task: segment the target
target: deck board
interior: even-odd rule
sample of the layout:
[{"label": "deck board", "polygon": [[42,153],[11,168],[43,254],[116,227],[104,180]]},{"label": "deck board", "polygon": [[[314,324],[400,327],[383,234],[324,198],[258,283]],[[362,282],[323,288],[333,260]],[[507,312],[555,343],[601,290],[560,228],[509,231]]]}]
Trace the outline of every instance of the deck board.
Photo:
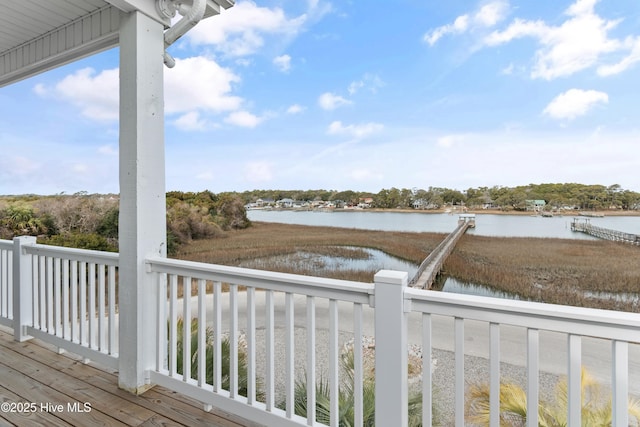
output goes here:
[{"label": "deck board", "polygon": [[[118,388],[116,372],[90,363],[86,364],[73,355],[58,354],[53,347],[34,339],[21,343],[13,340],[13,336],[9,329],[0,327],[0,402],[26,402],[64,404],[65,411],[53,413],[39,410],[35,413],[23,414],[0,412],[0,426],[9,425],[77,426],[94,425],[125,426],[216,426],[223,427],[256,426],[236,416],[216,410],[209,412],[204,411],[201,404],[162,387],[154,387],[138,397]],[[66,405],[74,402],[91,403],[91,411],[83,413],[66,410]]]}]

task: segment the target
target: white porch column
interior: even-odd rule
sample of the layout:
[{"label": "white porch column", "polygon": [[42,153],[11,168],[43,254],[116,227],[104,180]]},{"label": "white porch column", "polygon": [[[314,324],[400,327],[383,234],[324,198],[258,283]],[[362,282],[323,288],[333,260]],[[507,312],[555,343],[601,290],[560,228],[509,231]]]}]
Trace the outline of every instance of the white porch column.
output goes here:
[{"label": "white porch column", "polygon": [[408,342],[407,335],[408,313],[405,306],[404,294],[408,283],[408,273],[399,271],[381,270],[374,276],[375,290],[374,300],[375,304],[375,422],[376,426],[391,426],[406,427],[408,423]]},{"label": "white porch column", "polygon": [[166,257],[166,221],[164,131],[163,58],[164,47],[163,25],[138,11],[124,15],[120,30],[120,205],[119,228],[119,387],[139,395],[151,386],[145,372],[154,366],[155,348],[155,330],[158,289],[151,276],[145,269],[145,258],[150,255]]},{"label": "white porch column", "polygon": [[13,290],[13,318],[14,340],[22,342],[32,338],[26,334],[26,326],[33,323],[32,305],[33,303],[33,282],[31,256],[24,253],[24,246],[32,246],[36,244],[36,237],[25,236],[14,237],[13,242],[14,249],[13,256]]}]

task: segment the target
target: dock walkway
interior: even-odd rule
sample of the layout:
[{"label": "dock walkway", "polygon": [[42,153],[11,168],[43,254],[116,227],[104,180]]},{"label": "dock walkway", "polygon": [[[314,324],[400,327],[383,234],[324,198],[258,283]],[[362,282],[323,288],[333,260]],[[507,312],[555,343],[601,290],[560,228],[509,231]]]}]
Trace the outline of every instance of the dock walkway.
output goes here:
[{"label": "dock walkway", "polygon": [[447,257],[450,255],[461,236],[471,227],[475,227],[475,214],[464,214],[459,216],[458,226],[429,254],[421,264],[413,279],[408,284],[413,287],[425,289],[430,289],[435,279],[438,275]]},{"label": "dock walkway", "polygon": [[588,219],[575,218],[571,225],[572,231],[583,232],[598,238],[614,241],[637,245],[640,245],[640,235],[618,231],[592,225]]}]

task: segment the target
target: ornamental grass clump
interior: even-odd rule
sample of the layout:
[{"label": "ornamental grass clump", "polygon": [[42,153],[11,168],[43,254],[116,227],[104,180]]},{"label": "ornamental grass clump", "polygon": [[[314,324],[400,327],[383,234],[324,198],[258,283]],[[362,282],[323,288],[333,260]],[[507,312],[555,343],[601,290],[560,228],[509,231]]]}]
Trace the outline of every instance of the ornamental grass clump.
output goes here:
[{"label": "ornamental grass clump", "polygon": [[[231,375],[230,369],[231,355],[231,343],[229,337],[223,336],[221,339],[221,388],[229,391]],[[241,346],[239,346],[238,353],[238,363],[237,367],[238,373],[238,393],[246,398],[248,391],[248,370],[246,350]],[[213,385],[214,345],[214,335],[211,327],[207,327],[205,332],[206,382]],[[191,367],[191,379],[198,379],[198,320],[194,318],[191,322],[190,353]],[[177,365],[176,369],[178,374],[183,374],[184,348],[184,321],[181,316],[176,322],[177,330],[176,357],[177,361]],[[257,391],[257,398],[261,399],[264,394],[260,381],[257,381],[256,387]]]},{"label": "ornamental grass clump", "polygon": [[[582,426],[597,427],[607,427],[612,425],[612,409],[611,398],[603,396],[601,385],[583,368],[581,374]],[[527,421],[527,399],[526,392],[518,385],[511,383],[501,383],[500,388],[500,426],[525,426]],[[553,402],[539,402],[538,409],[538,426],[543,427],[563,427],[568,425],[568,388],[566,377],[557,384]],[[466,400],[466,421],[468,425],[481,426],[490,426],[489,402],[490,388],[487,383],[469,385]],[[640,424],[640,401],[636,399],[629,399],[628,406],[629,419],[632,425],[636,426]]]},{"label": "ornamental grass clump", "polygon": [[[355,399],[357,391],[355,380],[355,361],[352,341],[344,345],[340,358],[341,381],[338,390],[338,426],[355,426]],[[375,425],[375,343],[370,339],[365,338],[363,349],[362,416],[362,425],[366,427]],[[422,391],[419,385],[422,373],[421,351],[414,348],[409,348],[409,365],[408,426],[413,427],[422,426],[422,404],[423,400]],[[330,424],[331,411],[330,406],[330,385],[328,379],[320,378],[315,385],[316,403],[316,421],[323,424]],[[305,376],[296,381],[294,393],[294,409],[296,414],[303,417],[307,416],[307,384]],[[433,407],[434,414],[432,425],[439,426],[437,413]],[[286,402],[280,402],[279,407],[284,408]],[[432,360],[432,370],[435,366],[435,360]]]}]

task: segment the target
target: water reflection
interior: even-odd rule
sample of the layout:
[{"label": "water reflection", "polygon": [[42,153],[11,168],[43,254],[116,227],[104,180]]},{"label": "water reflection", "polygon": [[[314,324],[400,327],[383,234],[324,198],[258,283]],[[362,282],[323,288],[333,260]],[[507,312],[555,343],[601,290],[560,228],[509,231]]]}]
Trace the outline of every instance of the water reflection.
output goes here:
[{"label": "water reflection", "polygon": [[390,270],[405,271],[409,273],[409,278],[416,274],[418,266],[410,262],[398,258],[376,249],[369,248],[341,247],[359,252],[357,256],[351,257],[324,254],[301,250],[294,253],[281,255],[258,258],[241,263],[240,267],[263,269],[285,268],[295,270],[313,270],[319,273],[323,271],[378,271],[384,269]]},{"label": "water reflection", "polygon": [[459,281],[449,276],[445,281],[441,288],[434,288],[434,290],[440,290],[446,292],[489,297],[520,300],[520,296],[497,290],[493,288],[486,286],[470,283],[466,283]]},{"label": "water reflection", "polygon": [[[259,221],[317,226],[326,226],[391,231],[430,232],[449,233],[455,229],[459,215],[397,212],[369,212],[365,211],[345,212],[311,212],[250,210],[246,213],[251,221]],[[532,237],[596,240],[598,239],[584,233],[571,231],[570,224],[573,219],[571,215],[547,218],[540,216],[513,215],[479,214],[476,219],[477,228],[468,230],[468,234],[503,237]],[[591,218],[591,224],[629,233],[640,234],[640,216],[612,216],[600,218]]]},{"label": "water reflection", "polygon": [[[489,286],[485,286],[472,283],[465,283],[448,276],[444,281],[444,284],[434,287],[434,290],[439,290],[445,292],[499,298],[521,300],[519,296],[514,294],[497,290]],[[617,302],[640,302],[640,294],[636,293],[625,293],[597,292],[585,291],[583,296],[595,300],[613,300]]]}]

